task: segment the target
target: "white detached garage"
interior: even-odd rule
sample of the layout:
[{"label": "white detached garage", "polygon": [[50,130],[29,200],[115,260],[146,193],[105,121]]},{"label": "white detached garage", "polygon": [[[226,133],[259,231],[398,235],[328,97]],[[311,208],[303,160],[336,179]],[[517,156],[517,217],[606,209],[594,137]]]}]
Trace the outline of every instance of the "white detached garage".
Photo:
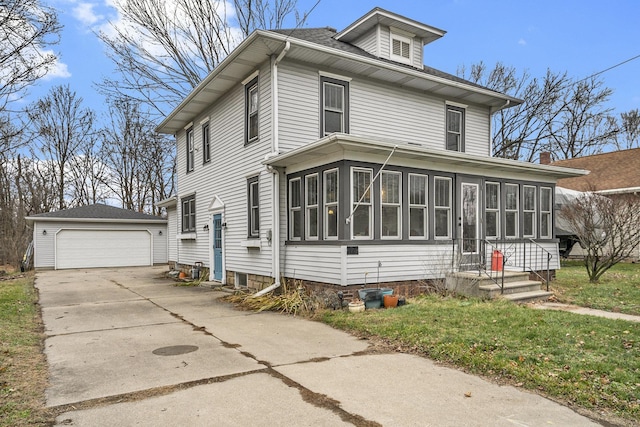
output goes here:
[{"label": "white detached garage", "polygon": [[96,204],[30,216],[25,219],[33,224],[34,268],[53,268],[57,269],[107,267],[143,266],[167,263],[167,220],[158,217],[102,204]]}]

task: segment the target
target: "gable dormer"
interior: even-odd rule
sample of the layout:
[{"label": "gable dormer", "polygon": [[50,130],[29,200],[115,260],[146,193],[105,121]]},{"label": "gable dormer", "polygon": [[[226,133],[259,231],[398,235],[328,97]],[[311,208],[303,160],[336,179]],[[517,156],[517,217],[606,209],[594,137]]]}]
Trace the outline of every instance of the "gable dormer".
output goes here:
[{"label": "gable dormer", "polygon": [[446,32],[437,28],[429,26],[394,13],[379,8],[375,8],[337,34],[334,38],[354,45],[377,57],[412,66],[418,69],[423,69],[424,65],[423,50],[424,46],[442,37]]}]

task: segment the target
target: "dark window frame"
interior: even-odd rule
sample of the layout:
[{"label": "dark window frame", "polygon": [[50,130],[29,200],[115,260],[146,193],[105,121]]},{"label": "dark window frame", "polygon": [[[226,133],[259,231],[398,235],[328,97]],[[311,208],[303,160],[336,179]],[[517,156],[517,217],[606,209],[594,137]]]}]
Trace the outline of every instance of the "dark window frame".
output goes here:
[{"label": "dark window frame", "polygon": [[[445,126],[445,148],[450,151],[465,152],[465,132],[466,112],[465,108],[449,104],[446,105]],[[460,129],[456,132],[449,129],[450,114],[459,114],[460,118]],[[449,134],[459,135],[459,141],[456,145],[455,149],[450,147],[449,140]]]},{"label": "dark window frame", "polygon": [[194,194],[181,198],[181,231],[184,233],[196,232],[196,213],[195,194]]},{"label": "dark window frame", "polygon": [[189,127],[186,132],[186,172],[188,173],[194,171],[195,159],[195,145],[193,127]]},{"label": "dark window frame", "polygon": [[[259,77],[258,75],[245,85],[245,128],[244,137],[246,146],[259,140],[260,129],[259,122],[260,99],[259,92]],[[251,112],[252,100],[252,93],[254,89],[256,92],[256,101],[255,112]],[[255,117],[256,123],[256,131],[255,135],[250,134],[252,130],[251,121]]]},{"label": "dark window frame", "polygon": [[247,179],[247,196],[248,218],[248,227],[247,234],[248,238],[259,238],[260,228],[260,205],[259,176],[257,175]]},{"label": "dark window frame", "polygon": [[203,159],[203,164],[210,163],[211,159],[210,131],[210,126],[208,121],[202,125],[202,137]]},{"label": "dark window frame", "polygon": [[349,92],[349,81],[339,79],[325,76],[320,76],[320,137],[322,138],[334,132],[327,133],[325,130],[325,84],[329,84],[333,85],[342,86],[343,90],[343,125],[340,133],[349,134],[349,101],[350,97]]}]

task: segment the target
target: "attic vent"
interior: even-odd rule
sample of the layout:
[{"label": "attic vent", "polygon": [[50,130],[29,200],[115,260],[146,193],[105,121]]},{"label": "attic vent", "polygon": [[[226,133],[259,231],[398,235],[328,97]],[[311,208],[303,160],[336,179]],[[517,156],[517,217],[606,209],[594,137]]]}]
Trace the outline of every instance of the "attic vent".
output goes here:
[{"label": "attic vent", "polygon": [[394,38],[392,42],[393,42],[393,55],[404,57],[404,58],[409,59],[410,57],[410,44],[401,40]]}]

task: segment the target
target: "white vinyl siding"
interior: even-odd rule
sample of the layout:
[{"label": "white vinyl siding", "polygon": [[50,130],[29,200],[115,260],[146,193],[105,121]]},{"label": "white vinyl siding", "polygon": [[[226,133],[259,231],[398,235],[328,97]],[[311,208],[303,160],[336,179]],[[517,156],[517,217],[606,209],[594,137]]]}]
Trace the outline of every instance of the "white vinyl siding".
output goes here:
[{"label": "white vinyl siding", "polygon": [[380,56],[378,49],[378,30],[376,26],[356,40],[353,41],[352,44],[375,56]]},{"label": "white vinyl siding", "polygon": [[[364,137],[398,140],[430,148],[444,150],[446,135],[444,104],[442,99],[408,88],[394,87],[369,79],[356,76],[349,82],[349,133]],[[317,140],[320,127],[320,92],[318,88],[318,70],[298,64],[286,63],[286,57],[279,67],[279,77],[280,93],[279,108],[280,120],[279,125],[281,150],[290,150]],[[465,152],[473,155],[488,156],[490,151],[489,124],[489,108],[468,105],[465,110]]]},{"label": "white vinyl siding", "polygon": [[[177,132],[178,196],[187,195],[193,192],[197,193],[195,240],[177,240],[177,263],[191,265],[197,262],[203,262],[204,266],[209,267],[210,253],[209,231],[204,229],[205,225],[211,226],[211,213],[207,210],[216,195],[224,205],[223,217],[227,226],[223,231],[225,245],[223,255],[226,270],[268,276],[272,275],[271,247],[266,239],[265,230],[272,229],[271,216],[273,175],[265,171],[261,163],[267,154],[271,153],[271,97],[269,60],[259,68],[260,81],[259,88],[259,141],[244,146],[245,136],[245,85],[238,84],[199,116],[193,119],[195,124],[209,117],[212,156],[210,166],[196,168],[193,173],[185,174],[186,163],[185,132]],[[260,248],[247,249],[243,244],[247,239],[248,231],[247,218],[247,178],[259,174],[259,185],[261,217]],[[282,209],[281,234],[286,237],[287,230],[286,201],[286,183],[282,190]],[[200,132],[196,132],[196,146],[201,146]],[[180,218],[180,202],[176,216]],[[317,126],[313,132],[317,140]],[[314,89],[317,93],[317,75]]]},{"label": "white vinyl siding", "polygon": [[[33,234],[34,244],[34,268],[55,268],[56,256],[56,240],[59,233],[72,230],[84,230],[87,234],[98,233],[108,234],[112,231],[119,232],[143,232],[151,238],[152,250],[152,263],[157,264],[164,264],[168,261],[167,234],[167,223],[158,224],[97,222],[35,221]],[[46,235],[42,232],[46,230]]]}]

